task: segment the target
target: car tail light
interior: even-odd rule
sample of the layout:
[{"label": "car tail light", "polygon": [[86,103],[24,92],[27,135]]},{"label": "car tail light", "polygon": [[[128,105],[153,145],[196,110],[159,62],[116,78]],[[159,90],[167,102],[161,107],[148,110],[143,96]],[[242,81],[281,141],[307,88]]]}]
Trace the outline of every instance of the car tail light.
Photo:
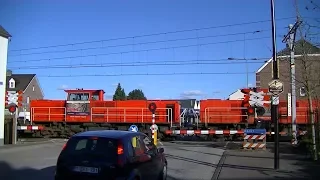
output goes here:
[{"label": "car tail light", "polygon": [[98,137],[92,137],[89,139],[94,140],[98,140]]},{"label": "car tail light", "polygon": [[124,152],[123,145],[121,141],[119,141],[118,144],[117,149],[117,153],[118,155],[122,155]]},{"label": "car tail light", "polygon": [[117,152],[118,156],[117,161],[117,165],[121,167],[122,166],[124,165],[124,161],[123,158],[124,152],[123,143],[120,141],[118,141],[117,148]]},{"label": "car tail light", "polygon": [[65,150],[67,145],[67,143],[65,143],[62,148],[62,150]]}]

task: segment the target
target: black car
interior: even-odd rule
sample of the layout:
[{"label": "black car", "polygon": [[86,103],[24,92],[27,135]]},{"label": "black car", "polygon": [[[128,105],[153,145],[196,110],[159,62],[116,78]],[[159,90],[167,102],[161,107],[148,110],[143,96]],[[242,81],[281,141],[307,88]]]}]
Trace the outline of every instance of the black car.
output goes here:
[{"label": "black car", "polygon": [[108,130],[102,131],[86,131],[72,136],[64,146],[58,158],[56,167],[55,180],[73,179],[76,180],[88,179],[119,180],[132,180],[136,179],[143,180],[165,180],[167,176],[167,161],[164,154],[164,149],[156,147],[148,136],[139,132]]}]

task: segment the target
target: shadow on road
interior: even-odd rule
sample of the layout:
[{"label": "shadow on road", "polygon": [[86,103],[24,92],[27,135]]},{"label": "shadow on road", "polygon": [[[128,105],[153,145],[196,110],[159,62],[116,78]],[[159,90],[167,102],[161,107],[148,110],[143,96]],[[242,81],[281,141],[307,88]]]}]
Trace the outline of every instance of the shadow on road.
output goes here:
[{"label": "shadow on road", "polygon": [[[311,158],[304,156],[299,150],[298,152],[280,153],[280,170],[275,170],[272,168],[273,164],[273,153],[268,152],[262,153],[256,152],[238,153],[229,151],[226,155],[227,159],[229,158],[233,158],[233,163],[244,160],[239,158],[245,158],[249,160],[244,161],[244,166],[237,164],[223,164],[221,168],[227,168],[231,173],[233,169],[237,169],[250,170],[246,173],[250,174],[250,172],[257,171],[261,174],[265,174],[266,178],[269,176],[281,176],[281,179],[297,178],[302,179],[302,178],[309,179],[318,179],[320,176],[319,169],[320,171],[320,161],[316,162],[309,159]],[[271,177],[274,178],[279,178],[277,177]]]},{"label": "shadow on road", "polygon": [[[24,180],[28,179],[33,180],[54,180],[55,166],[53,166],[45,168],[39,170],[35,169],[27,168],[16,169],[12,167],[7,163],[2,161],[0,161],[0,179],[3,180]],[[167,180],[181,180],[169,175],[167,176]]]},{"label": "shadow on road", "polygon": [[28,168],[16,169],[12,167],[7,163],[2,161],[1,163],[0,161],[0,179],[7,180],[23,180],[27,179],[38,180],[42,180],[44,179],[49,180],[54,180],[55,166],[48,167],[40,170]]}]

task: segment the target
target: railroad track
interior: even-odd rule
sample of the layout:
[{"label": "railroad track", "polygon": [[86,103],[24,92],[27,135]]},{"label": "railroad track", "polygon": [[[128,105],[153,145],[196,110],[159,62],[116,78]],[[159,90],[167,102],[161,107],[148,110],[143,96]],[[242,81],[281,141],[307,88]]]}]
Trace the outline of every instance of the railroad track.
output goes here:
[{"label": "railroad track", "polygon": [[[177,141],[184,142],[244,142],[241,140],[234,140],[213,138],[211,139],[204,139],[191,137],[185,136],[187,137],[173,138],[162,138],[158,139],[161,140],[163,142],[173,142]],[[37,137],[23,136],[19,136],[18,139],[24,141],[24,140],[33,141],[38,141],[52,139],[67,139],[70,137]],[[289,138],[280,138],[280,142],[289,142],[292,140]],[[268,139],[267,142],[274,142],[272,139]]]}]

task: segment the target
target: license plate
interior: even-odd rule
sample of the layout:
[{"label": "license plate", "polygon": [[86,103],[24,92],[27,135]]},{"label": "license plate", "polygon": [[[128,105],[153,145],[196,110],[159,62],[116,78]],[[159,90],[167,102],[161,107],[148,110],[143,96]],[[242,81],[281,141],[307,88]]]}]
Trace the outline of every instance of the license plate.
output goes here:
[{"label": "license plate", "polygon": [[97,174],[99,170],[97,169],[99,168],[87,167],[80,166],[76,166],[72,169],[76,172],[81,172],[90,173]]}]

